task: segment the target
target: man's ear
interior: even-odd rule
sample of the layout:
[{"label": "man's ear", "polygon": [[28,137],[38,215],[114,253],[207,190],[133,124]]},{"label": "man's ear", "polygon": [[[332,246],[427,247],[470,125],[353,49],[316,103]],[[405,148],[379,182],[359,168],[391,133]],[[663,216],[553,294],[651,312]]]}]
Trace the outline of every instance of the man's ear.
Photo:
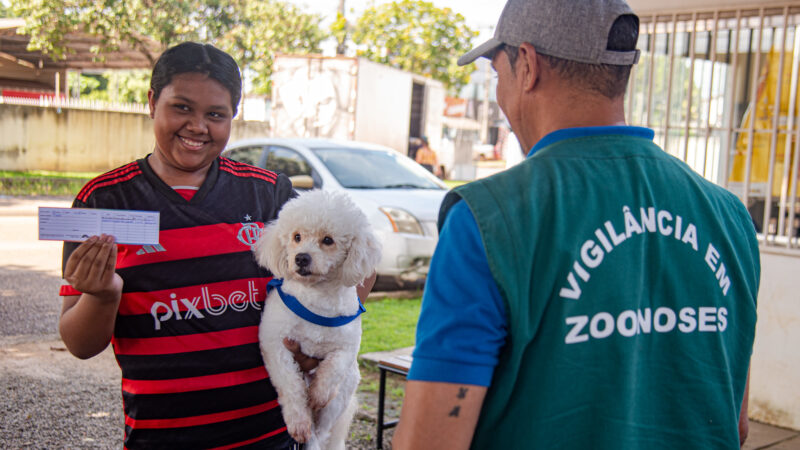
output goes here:
[{"label": "man's ear", "polygon": [[529,91],[535,88],[541,75],[541,62],[535,49],[530,43],[525,42],[520,45],[517,60],[517,66],[515,70],[517,77],[521,77],[524,91]]}]

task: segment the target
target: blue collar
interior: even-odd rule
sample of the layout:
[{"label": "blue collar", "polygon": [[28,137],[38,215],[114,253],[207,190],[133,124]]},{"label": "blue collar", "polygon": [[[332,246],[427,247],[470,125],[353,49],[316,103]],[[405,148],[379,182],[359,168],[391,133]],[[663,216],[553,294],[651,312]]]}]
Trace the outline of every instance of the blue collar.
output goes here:
[{"label": "blue collar", "polygon": [[285,293],[281,288],[283,283],[283,279],[272,278],[268,283],[267,288],[268,293],[272,288],[276,288],[283,303],[293,312],[298,316],[308,321],[317,325],[329,327],[336,327],[345,325],[353,321],[361,314],[367,310],[358,297],[359,309],[354,315],[348,316],[327,317],[319,315],[309,310],[301,304],[299,300],[295,297]]},{"label": "blue collar", "polygon": [[654,131],[648,128],[633,126],[599,126],[595,127],[585,127],[567,128],[554,131],[548,134],[538,141],[528,153],[527,157],[531,156],[541,149],[554,143],[565,139],[583,137],[614,134],[638,137],[650,140],[654,139]]}]

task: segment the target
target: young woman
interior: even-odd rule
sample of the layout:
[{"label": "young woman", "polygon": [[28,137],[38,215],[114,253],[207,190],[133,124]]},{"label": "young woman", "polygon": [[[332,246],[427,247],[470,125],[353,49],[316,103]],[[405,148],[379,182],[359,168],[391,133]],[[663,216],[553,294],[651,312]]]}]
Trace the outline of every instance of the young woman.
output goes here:
[{"label": "young woman", "polygon": [[219,157],[230,136],[231,124],[241,96],[241,77],[234,59],[208,44],[184,43],[166,50],[154,65],[148,98],[155,137],[153,153],[91,180],[78,194],[72,207],[160,211],[159,245],[116,245],[110,236],[95,236],[82,243],[64,243],[64,278],[69,284],[62,287],[63,305],[59,327],[62,338],[70,352],[80,358],[89,358],[103,351],[111,342],[121,369],[126,448],[209,448],[248,445],[254,448],[291,448],[294,444],[286,429],[258,347],[257,329],[270,275],[256,265],[250,250],[264,224],[275,218],[282,205],[295,195],[287,176]]}]

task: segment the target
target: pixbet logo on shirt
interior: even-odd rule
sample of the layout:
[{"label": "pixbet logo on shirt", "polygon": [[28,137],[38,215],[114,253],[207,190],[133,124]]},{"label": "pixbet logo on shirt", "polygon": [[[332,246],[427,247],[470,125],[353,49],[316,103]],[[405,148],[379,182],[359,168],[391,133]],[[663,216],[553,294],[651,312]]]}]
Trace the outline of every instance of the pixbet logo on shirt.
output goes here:
[{"label": "pixbet logo on shirt", "polygon": [[247,292],[235,290],[225,295],[211,292],[207,286],[200,287],[200,295],[189,298],[178,298],[176,294],[172,293],[168,302],[157,301],[152,304],[150,312],[154,322],[155,330],[161,330],[161,323],[174,320],[204,319],[207,315],[216,316],[224,314],[229,309],[240,313],[250,307],[260,311],[262,306],[258,303],[259,293],[254,281],[247,281]]}]

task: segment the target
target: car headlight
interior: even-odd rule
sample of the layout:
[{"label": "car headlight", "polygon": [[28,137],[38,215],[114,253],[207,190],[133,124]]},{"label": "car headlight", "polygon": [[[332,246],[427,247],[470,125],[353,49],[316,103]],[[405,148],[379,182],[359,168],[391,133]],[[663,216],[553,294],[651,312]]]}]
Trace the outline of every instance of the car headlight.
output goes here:
[{"label": "car headlight", "polygon": [[398,232],[423,235],[423,230],[421,225],[417,219],[413,215],[406,211],[398,208],[388,207],[379,207],[380,211],[386,215],[392,225],[394,232]]}]

